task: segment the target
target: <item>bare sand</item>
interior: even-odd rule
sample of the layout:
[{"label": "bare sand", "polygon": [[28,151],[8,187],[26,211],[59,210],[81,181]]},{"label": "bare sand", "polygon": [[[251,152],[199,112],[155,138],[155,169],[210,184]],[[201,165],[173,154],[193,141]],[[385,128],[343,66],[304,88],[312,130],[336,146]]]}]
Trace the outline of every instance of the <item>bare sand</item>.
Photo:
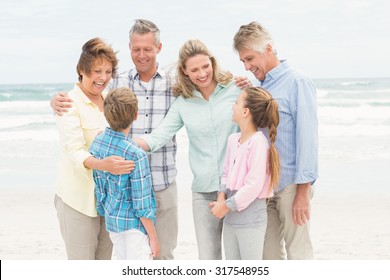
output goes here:
[{"label": "bare sand", "polygon": [[[321,176],[316,185],[315,194],[312,201],[312,208],[311,229],[314,248],[315,260],[390,260],[390,198],[389,183],[384,179],[389,169],[390,160],[385,159],[381,160],[341,161],[327,159],[321,162],[320,169]],[[0,260],[66,260],[66,253],[60,233],[53,201],[54,191],[53,182],[49,181],[39,187],[34,186],[14,187],[0,186],[0,207],[1,218],[0,229]],[[191,186],[192,175],[188,165],[187,150],[188,141],[183,135],[179,135],[178,168],[177,182],[179,191],[179,235],[178,246],[175,252],[175,258],[179,260],[197,260],[197,255],[196,241],[192,219],[191,200]]]}]

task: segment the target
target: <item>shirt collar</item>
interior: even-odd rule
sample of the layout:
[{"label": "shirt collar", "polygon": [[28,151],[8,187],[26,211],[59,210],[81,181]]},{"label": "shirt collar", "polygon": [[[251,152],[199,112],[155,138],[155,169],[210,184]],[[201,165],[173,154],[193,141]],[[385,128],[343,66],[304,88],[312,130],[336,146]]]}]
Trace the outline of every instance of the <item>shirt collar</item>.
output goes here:
[{"label": "shirt collar", "polygon": [[125,139],[127,138],[126,135],[121,132],[117,131],[114,130],[109,127],[106,127],[105,132],[108,136],[114,137],[116,138]]},{"label": "shirt collar", "polygon": [[[96,106],[86,95],[81,89],[77,83],[76,83],[74,87],[74,91],[81,97],[82,101],[86,104],[92,104]],[[104,90],[101,94],[101,95],[103,98],[103,100],[106,96],[107,94]]]},{"label": "shirt collar", "polygon": [[261,84],[267,81],[277,79],[289,66],[289,62],[288,64],[287,60],[280,60],[280,63],[275,67],[269,71],[266,75],[265,79],[263,81],[259,81],[261,82]]},{"label": "shirt collar", "polygon": [[[212,94],[212,95],[216,95],[217,94],[223,89],[227,87],[232,83],[234,82],[232,81],[225,85],[218,83],[215,89]],[[195,97],[199,97],[203,98],[203,97],[200,91],[196,90],[194,91],[194,95]]]},{"label": "shirt collar", "polygon": [[[155,73],[152,78],[152,79],[157,78],[166,78],[166,74],[165,71],[159,68],[159,64],[157,62],[157,69]],[[139,74],[137,70],[135,69],[134,68],[135,73],[134,78],[134,80],[139,80]]]}]

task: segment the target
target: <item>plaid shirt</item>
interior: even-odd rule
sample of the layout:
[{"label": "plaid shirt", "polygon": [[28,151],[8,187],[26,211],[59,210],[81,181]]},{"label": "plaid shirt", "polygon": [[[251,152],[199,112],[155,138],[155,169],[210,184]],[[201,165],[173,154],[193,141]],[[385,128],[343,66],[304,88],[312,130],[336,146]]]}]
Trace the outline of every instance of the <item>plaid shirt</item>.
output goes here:
[{"label": "plaid shirt", "polygon": [[[175,98],[172,93],[173,77],[169,76],[164,70],[158,69],[153,78],[147,83],[142,82],[136,70],[131,68],[131,70],[120,74],[114,78],[107,89],[113,89],[121,87],[128,87],[138,96],[138,119],[132,124],[129,137],[134,138],[147,134],[157,127],[164,118]],[[176,152],[177,150],[176,139],[174,136],[165,146],[148,156],[152,175],[153,186],[155,191],[159,191],[167,188],[172,184],[176,177],[177,172],[176,167]]]},{"label": "plaid shirt", "polygon": [[97,200],[97,210],[98,214],[105,217],[107,230],[113,232],[121,232],[132,229],[136,229],[147,234],[140,220],[141,217],[152,219],[155,223],[156,215],[156,202],[152,186],[150,170],[148,160],[145,152],[141,149],[130,139],[120,132],[115,131],[107,127],[105,131],[96,137],[90,148],[90,153],[100,160],[112,155],[116,155],[135,162],[135,168],[130,174],[116,175],[100,170],[94,170],[93,175],[95,183],[95,192]]}]

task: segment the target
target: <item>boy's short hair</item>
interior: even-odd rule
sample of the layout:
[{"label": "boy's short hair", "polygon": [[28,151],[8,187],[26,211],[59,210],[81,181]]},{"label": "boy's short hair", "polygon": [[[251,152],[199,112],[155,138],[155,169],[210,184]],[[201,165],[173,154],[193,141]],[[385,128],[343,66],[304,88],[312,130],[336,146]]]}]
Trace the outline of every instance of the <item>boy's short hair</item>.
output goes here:
[{"label": "boy's short hair", "polygon": [[129,88],[121,87],[110,91],[106,97],[104,101],[104,113],[105,117],[111,128],[116,131],[123,130],[125,129],[136,119],[138,110],[138,100],[136,95]]}]

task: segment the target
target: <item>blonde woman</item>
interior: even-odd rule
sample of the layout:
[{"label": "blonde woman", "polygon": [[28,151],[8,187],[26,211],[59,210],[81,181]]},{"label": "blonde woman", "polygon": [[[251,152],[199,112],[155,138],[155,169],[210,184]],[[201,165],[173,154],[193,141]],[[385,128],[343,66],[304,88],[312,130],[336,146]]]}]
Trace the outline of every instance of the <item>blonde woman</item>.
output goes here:
[{"label": "blonde woman", "polygon": [[[181,48],[179,52],[179,60],[177,68],[178,79],[173,91],[177,97],[163,121],[152,133],[142,137],[144,143],[138,138],[137,142],[146,150],[156,151],[168,141],[185,125],[189,140],[189,161],[194,178],[192,183],[193,199],[193,217],[195,226],[199,257],[201,259],[222,259],[221,248],[222,222],[212,215],[208,206],[211,202],[216,200],[219,187],[228,136],[238,130],[238,126],[231,120],[231,108],[241,90],[236,86],[232,74],[219,69],[217,62],[204,43],[198,40],[189,40]],[[240,77],[240,85],[248,84],[248,80]]]}]

